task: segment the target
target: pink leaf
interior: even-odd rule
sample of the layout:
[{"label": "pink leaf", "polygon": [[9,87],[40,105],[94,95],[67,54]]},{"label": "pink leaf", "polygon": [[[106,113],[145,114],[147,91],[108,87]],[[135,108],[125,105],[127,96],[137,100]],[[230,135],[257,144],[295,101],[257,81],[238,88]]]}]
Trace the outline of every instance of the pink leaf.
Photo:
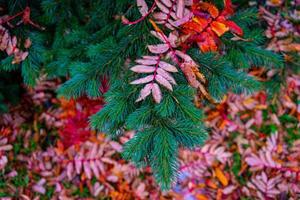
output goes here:
[{"label": "pink leaf", "polygon": [[169,13],[169,9],[164,5],[158,1],[157,0],[156,4],[161,11],[168,14]]},{"label": "pink leaf", "polygon": [[75,162],[76,173],[79,174],[81,173],[82,167],[82,161],[78,159],[76,159]]},{"label": "pink leaf", "polygon": [[96,156],[97,152],[97,148],[98,146],[97,145],[93,145],[91,150],[89,154],[89,158],[94,158]]},{"label": "pink leaf", "polygon": [[73,174],[73,169],[74,171],[73,165],[74,164],[70,162],[67,166],[67,175],[69,180],[72,180]]},{"label": "pink leaf", "polygon": [[41,186],[45,184],[46,183],[46,179],[44,178],[40,179],[37,183],[37,185],[40,185]]},{"label": "pink leaf", "polygon": [[251,156],[253,157],[249,157],[245,158],[245,162],[246,161],[248,165],[253,166],[259,166],[263,165],[262,161],[256,156]]},{"label": "pink leaf", "polygon": [[101,173],[105,174],[105,170],[103,162],[102,164],[99,160],[97,160],[95,161],[96,165],[100,171]]},{"label": "pink leaf", "polygon": [[231,186],[227,186],[227,187],[223,189],[223,194],[227,195],[232,193],[237,187],[238,186],[233,185],[229,185]]},{"label": "pink leaf", "polygon": [[175,79],[172,77],[172,75],[161,68],[158,68],[157,73],[166,79],[170,82],[175,85],[176,83]]},{"label": "pink leaf", "polygon": [[147,15],[148,11],[148,7],[145,1],[146,0],[137,0],[137,5],[139,9],[139,10],[142,15],[143,16]]},{"label": "pink leaf", "polygon": [[169,35],[168,39],[170,43],[173,48],[176,48],[177,46],[176,42],[178,41],[178,34],[177,36],[176,32],[171,32]]},{"label": "pink leaf", "polygon": [[174,66],[170,64],[163,61],[160,61],[159,66],[163,69],[169,72],[178,72],[177,68]]},{"label": "pink leaf", "polygon": [[154,72],[156,68],[154,67],[143,65],[137,65],[129,69],[132,71],[138,73],[149,73]]},{"label": "pink leaf", "polygon": [[160,103],[162,99],[162,95],[161,91],[159,87],[155,82],[153,85],[152,91],[152,95],[156,103]]},{"label": "pink leaf", "polygon": [[171,0],[161,0],[161,2],[165,4],[167,7],[171,7],[172,5],[172,4]]},{"label": "pink leaf", "polygon": [[[169,23],[167,23],[166,26],[168,28],[171,30],[175,30],[175,28]],[[170,21],[170,20],[169,19],[169,21]]]},{"label": "pink leaf", "polygon": [[157,74],[155,80],[162,85],[168,89],[172,91],[173,90],[172,86],[169,82],[169,81],[165,79],[165,78],[160,75]]},{"label": "pink leaf", "polygon": [[137,59],[135,62],[142,65],[153,65],[157,64],[157,60],[153,59]]},{"label": "pink leaf", "polygon": [[159,56],[143,56],[143,59],[152,60],[158,60],[159,58]]},{"label": "pink leaf", "polygon": [[14,148],[13,147],[13,146],[9,144],[7,145],[5,145],[0,147],[0,151],[8,151]]},{"label": "pink leaf", "polygon": [[262,173],[262,177],[261,175],[263,181],[265,182],[263,183],[267,183],[268,181],[268,179],[265,173],[263,171]]},{"label": "pink leaf", "polygon": [[98,178],[99,178],[100,174],[99,176],[99,171],[94,161],[90,161],[90,165],[91,169],[92,170],[94,175]]},{"label": "pink leaf", "polygon": [[270,152],[268,150],[265,155],[266,159],[266,160],[271,167],[275,167],[276,165],[276,164],[273,160]]},{"label": "pink leaf", "polygon": [[32,188],[34,192],[40,193],[41,194],[45,194],[46,193],[46,189],[42,186],[38,185],[34,185]]},{"label": "pink leaf", "polygon": [[151,34],[161,41],[165,43],[165,40],[162,34],[164,33],[160,33],[155,31],[150,31]]},{"label": "pink leaf", "polygon": [[146,85],[145,86],[140,92],[139,98],[135,101],[138,102],[145,99],[146,97],[150,95],[153,85],[154,84],[150,83]]},{"label": "pink leaf", "polygon": [[191,6],[193,4],[193,0],[185,0],[185,5],[187,6]]},{"label": "pink leaf", "polygon": [[83,165],[85,174],[89,180],[90,179],[92,178],[90,165],[89,164],[87,161],[84,161]]},{"label": "pink leaf", "polygon": [[166,20],[168,17],[168,15],[162,12],[157,12],[153,14],[153,17],[157,20]]},{"label": "pink leaf", "polygon": [[131,82],[130,84],[140,84],[147,83],[153,80],[154,78],[154,76],[153,75],[149,75],[149,76],[144,77]]},{"label": "pink leaf", "polygon": [[179,19],[171,23],[172,22],[170,22],[173,26],[178,27],[187,22],[190,21],[191,17],[192,18],[193,15],[190,11],[190,13]]},{"label": "pink leaf", "polygon": [[93,187],[93,194],[95,197],[99,196],[100,192],[104,189],[104,186],[99,184],[99,182],[96,182]]},{"label": "pink leaf", "polygon": [[110,141],[110,144],[112,148],[118,152],[122,152],[122,144],[121,146],[118,142],[112,141]]},{"label": "pink leaf", "polygon": [[118,177],[114,175],[111,175],[107,177],[107,180],[111,182],[115,182],[114,183],[118,182]]},{"label": "pink leaf", "polygon": [[178,0],[177,2],[177,6],[176,13],[177,17],[182,18],[184,13],[185,4],[184,0]]},{"label": "pink leaf", "polygon": [[155,54],[159,54],[164,53],[169,50],[169,48],[168,44],[160,44],[156,45],[148,45],[148,47],[149,51]]},{"label": "pink leaf", "polygon": [[139,184],[139,185],[136,190],[135,193],[140,199],[146,199],[146,197],[147,197],[149,193],[146,191],[146,187],[144,183],[143,183]]},{"label": "pink leaf", "polygon": [[175,53],[176,51],[176,55],[177,55],[184,60],[184,61],[190,63],[188,64],[196,65],[196,64],[191,57],[181,51],[176,50]]}]

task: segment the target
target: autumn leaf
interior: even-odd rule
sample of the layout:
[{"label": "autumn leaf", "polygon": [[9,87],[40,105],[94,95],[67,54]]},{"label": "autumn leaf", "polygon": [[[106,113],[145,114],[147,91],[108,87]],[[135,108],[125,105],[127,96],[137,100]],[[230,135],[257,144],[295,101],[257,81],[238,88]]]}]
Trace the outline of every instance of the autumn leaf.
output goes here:
[{"label": "autumn leaf", "polygon": [[211,24],[211,27],[214,32],[220,37],[221,36],[230,29],[226,26],[226,25],[222,23],[217,21],[213,21]]},{"label": "autumn leaf", "polygon": [[140,94],[137,100],[135,101],[138,102],[145,99],[146,97],[150,95],[153,87],[153,85],[154,84],[150,83],[146,85],[145,86],[140,92]]},{"label": "autumn leaf", "polygon": [[148,66],[144,65],[137,65],[129,69],[132,71],[138,73],[150,73],[155,71],[155,67]]},{"label": "autumn leaf", "polygon": [[230,0],[225,0],[225,6],[224,10],[220,13],[217,7],[209,3],[205,2],[201,2],[193,4],[192,9],[194,16],[191,20],[181,25],[181,31],[184,35],[181,36],[188,35],[190,36],[187,40],[188,43],[197,43],[199,47],[202,52],[217,51],[219,42],[220,42],[219,38],[227,32],[230,31],[240,36],[243,35],[243,30],[236,24],[234,22],[227,19],[233,12],[232,5]]},{"label": "autumn leaf", "polygon": [[156,103],[160,103],[162,99],[162,95],[161,91],[159,87],[155,82],[153,85],[152,91],[152,95]]},{"label": "autumn leaf", "polygon": [[155,75],[150,75],[148,76],[147,76],[143,78],[141,78],[131,82],[130,84],[140,84],[147,83],[153,80],[154,76]]},{"label": "autumn leaf", "polygon": [[148,11],[148,7],[145,1],[146,0],[137,0],[137,5],[139,9],[139,10],[142,15],[143,16],[147,15]]},{"label": "autumn leaf", "polygon": [[226,176],[224,174],[221,169],[217,167],[214,171],[216,176],[220,182],[221,182],[223,186],[227,186],[228,184],[228,180]]},{"label": "autumn leaf", "polygon": [[160,56],[143,56],[142,59],[138,59],[135,61],[141,65],[136,65],[129,69],[132,71],[138,73],[153,73],[153,75],[149,75],[145,77],[132,81],[130,84],[134,84],[137,85],[147,83],[144,87],[140,92],[139,96],[136,102],[142,101],[152,93],[153,98],[156,103],[160,102],[162,98],[162,94],[158,84],[155,83],[158,83],[166,88],[171,91],[173,90],[173,86],[171,85],[176,85],[176,81],[170,73],[171,72],[176,72],[178,71],[176,67],[166,62],[161,60]]}]

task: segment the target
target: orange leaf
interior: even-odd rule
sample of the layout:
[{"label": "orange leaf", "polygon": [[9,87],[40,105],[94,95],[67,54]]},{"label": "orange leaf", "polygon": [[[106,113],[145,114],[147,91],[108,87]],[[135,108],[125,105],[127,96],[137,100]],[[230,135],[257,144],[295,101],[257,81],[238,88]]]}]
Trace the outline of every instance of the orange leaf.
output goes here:
[{"label": "orange leaf", "polygon": [[216,200],[222,200],[223,192],[223,190],[222,189],[218,189],[217,192]]},{"label": "orange leaf", "polygon": [[192,9],[194,10],[194,9],[205,11],[209,13],[213,18],[215,18],[219,16],[219,10],[212,4],[206,2],[202,2],[200,3],[199,3],[195,5],[194,5]]},{"label": "orange leaf", "polygon": [[219,22],[215,21],[211,23],[211,27],[214,32],[220,37],[221,36],[230,29],[229,28],[229,27],[225,25],[226,24]]},{"label": "orange leaf", "polygon": [[55,148],[56,152],[59,154],[63,154],[64,150],[64,146],[62,142],[59,140],[57,142],[57,148]]},{"label": "orange leaf", "polygon": [[161,30],[153,20],[149,19],[149,20],[156,32],[162,33],[162,31]]},{"label": "orange leaf", "polygon": [[209,34],[205,34],[204,36],[205,40],[201,42],[199,42],[197,43],[200,48],[202,52],[207,52],[212,51],[214,52],[218,50],[216,49],[218,49],[216,44],[214,40]]},{"label": "orange leaf", "polygon": [[227,186],[228,184],[228,179],[227,178],[221,170],[220,168],[215,168],[215,174],[218,179],[222,184],[223,186]]},{"label": "orange leaf", "polygon": [[207,26],[209,22],[208,20],[200,17],[195,16],[197,17],[195,17],[191,20],[195,22],[201,27],[201,32],[203,29],[203,28]]},{"label": "orange leaf", "polygon": [[207,186],[208,186],[213,189],[217,189],[218,187],[216,183],[211,180],[206,180],[206,182]]},{"label": "orange leaf", "polygon": [[196,34],[197,32],[201,32],[203,30],[201,26],[200,26],[196,23],[192,21],[186,23],[183,25],[183,29],[182,32],[186,34],[191,34],[189,33]]},{"label": "orange leaf", "polygon": [[197,200],[208,200],[208,199],[205,195],[201,194],[197,194],[196,197]]}]

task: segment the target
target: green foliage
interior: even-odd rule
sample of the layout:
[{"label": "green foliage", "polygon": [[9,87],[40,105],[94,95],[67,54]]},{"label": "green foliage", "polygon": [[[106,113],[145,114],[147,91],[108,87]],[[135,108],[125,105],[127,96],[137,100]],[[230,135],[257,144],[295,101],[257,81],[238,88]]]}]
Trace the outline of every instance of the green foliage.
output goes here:
[{"label": "green foliage", "polygon": [[200,54],[197,49],[192,49],[191,54],[196,61],[200,64],[199,70],[205,75],[209,82],[208,89],[210,93],[214,98],[219,100],[229,91],[236,93],[250,93],[257,90],[261,88],[260,83],[243,71],[242,72],[243,68],[239,70],[234,69],[233,64],[228,57],[222,57],[210,53],[208,54]]},{"label": "green foliage", "polygon": [[[147,19],[135,25],[126,26],[121,23],[121,16],[126,14],[129,19],[139,19],[140,15],[134,1],[126,0],[113,0],[109,1],[97,0],[89,1],[69,0],[58,1],[50,0],[37,0],[31,6],[33,11],[32,15],[34,20],[46,27],[46,31],[38,31],[31,27],[26,26],[25,29],[16,30],[15,34],[23,38],[30,37],[33,43],[27,59],[19,65],[11,65],[11,57],[4,58],[0,64],[0,72],[5,71],[19,70],[26,84],[33,86],[41,71],[51,77],[61,77],[65,81],[58,90],[58,94],[67,98],[78,98],[85,95],[91,98],[104,96],[107,103],[101,110],[90,119],[91,126],[95,129],[105,131],[110,137],[115,138],[121,135],[126,130],[136,130],[136,134],[124,147],[123,157],[134,162],[139,166],[151,165],[156,180],[163,189],[169,189],[175,180],[178,167],[177,154],[178,148],[183,147],[192,149],[204,143],[207,136],[203,123],[203,113],[193,105],[193,101],[196,91],[190,87],[182,72],[177,73],[175,77],[177,84],[172,92],[162,88],[163,98],[160,104],[155,104],[153,100],[149,98],[142,102],[136,102],[141,86],[133,86],[128,83],[139,76],[131,73],[128,69],[136,58],[148,54],[147,45],[159,43],[157,39],[150,34],[152,28]],[[283,68],[282,57],[272,52],[265,50],[263,46],[265,39],[257,19],[258,15],[256,9],[238,10],[231,19],[244,29],[244,38],[232,40],[233,35],[229,33],[221,37],[222,45],[218,54],[209,53],[203,54],[198,49],[192,47],[189,53],[199,66],[199,70],[205,75],[208,82],[207,88],[212,97],[219,100],[229,91],[237,93],[250,93],[261,88],[263,86],[247,73],[252,66],[274,68]],[[10,13],[16,13],[18,9],[26,7],[26,1],[5,1]],[[104,94],[100,93],[101,77],[109,77],[110,90]],[[1,101],[9,101],[2,91],[3,85],[7,88],[6,82],[0,81],[0,110],[6,110]],[[223,1],[216,0],[218,7],[222,8]],[[234,1],[244,6],[248,1]],[[35,144],[31,143],[28,152],[35,148]],[[19,147],[15,145],[13,150],[20,151]]]},{"label": "green foliage", "polygon": [[178,144],[173,134],[169,130],[164,127],[160,128],[156,128],[155,135],[153,139],[153,144],[155,144],[153,147],[153,151],[151,152],[150,159],[150,164],[153,170],[154,175],[159,184],[161,185],[162,189],[170,189],[171,184],[176,180],[176,173],[178,166],[177,158],[178,150]]}]

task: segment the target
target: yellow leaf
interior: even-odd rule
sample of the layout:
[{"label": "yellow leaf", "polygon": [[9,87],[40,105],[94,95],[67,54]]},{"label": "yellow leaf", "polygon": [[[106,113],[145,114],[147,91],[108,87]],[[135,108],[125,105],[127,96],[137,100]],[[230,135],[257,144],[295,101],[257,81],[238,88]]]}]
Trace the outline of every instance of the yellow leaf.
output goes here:
[{"label": "yellow leaf", "polygon": [[224,24],[220,22],[215,21],[211,23],[211,27],[214,32],[220,37],[221,36],[226,32],[229,31],[229,27]]},{"label": "yellow leaf", "polygon": [[254,107],[256,108],[255,109],[259,110],[263,110],[267,109],[267,105],[258,105]]},{"label": "yellow leaf", "polygon": [[228,180],[226,176],[224,174],[220,169],[221,168],[215,168],[215,174],[218,179],[222,184],[223,186],[227,186],[228,184]]},{"label": "yellow leaf", "polygon": [[162,31],[161,30],[153,20],[149,19],[149,20],[156,32],[162,33]]}]

